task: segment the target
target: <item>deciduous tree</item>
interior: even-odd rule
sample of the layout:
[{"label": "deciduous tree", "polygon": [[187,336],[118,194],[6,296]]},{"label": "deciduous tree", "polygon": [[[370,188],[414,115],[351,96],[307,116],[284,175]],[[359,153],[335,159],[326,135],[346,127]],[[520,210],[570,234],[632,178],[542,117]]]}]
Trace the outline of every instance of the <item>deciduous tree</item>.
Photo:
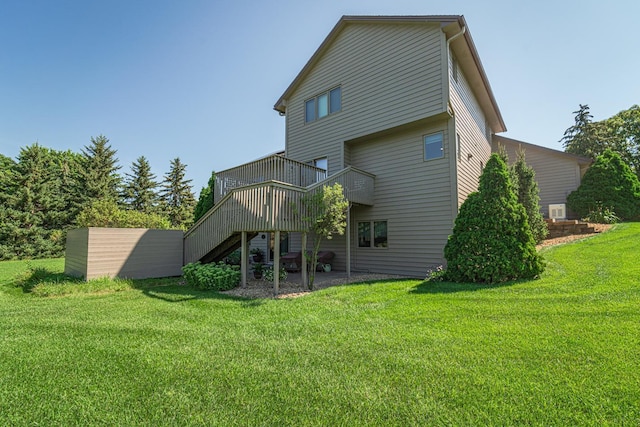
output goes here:
[{"label": "deciduous tree", "polygon": [[[317,263],[317,257],[321,244],[324,239],[330,240],[335,235],[343,235],[346,227],[346,215],[348,207],[348,202],[344,196],[342,187],[338,182],[331,186],[324,185],[321,190],[306,196],[303,200],[303,220],[306,224],[308,232],[312,240],[312,250],[310,258],[310,270],[308,287],[312,290],[314,282]],[[303,256],[307,256],[305,247],[303,251]]]}]

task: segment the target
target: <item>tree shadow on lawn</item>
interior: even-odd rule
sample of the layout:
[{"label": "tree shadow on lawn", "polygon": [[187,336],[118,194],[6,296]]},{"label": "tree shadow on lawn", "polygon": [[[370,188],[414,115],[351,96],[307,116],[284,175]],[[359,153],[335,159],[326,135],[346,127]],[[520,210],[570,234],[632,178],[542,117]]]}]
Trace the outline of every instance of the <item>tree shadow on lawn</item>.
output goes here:
[{"label": "tree shadow on lawn", "polygon": [[243,307],[255,307],[263,304],[265,300],[259,299],[249,299],[249,298],[223,294],[216,291],[198,290],[186,285],[162,285],[151,287],[149,285],[140,288],[145,296],[173,303],[190,301],[195,300],[223,300],[240,302]]},{"label": "tree shadow on lawn", "polygon": [[441,281],[435,281],[425,280],[410,291],[411,293],[420,294],[443,294],[463,292],[471,292],[494,289],[511,286],[520,283],[528,281],[526,280],[511,281],[493,284],[477,283],[461,283]]}]

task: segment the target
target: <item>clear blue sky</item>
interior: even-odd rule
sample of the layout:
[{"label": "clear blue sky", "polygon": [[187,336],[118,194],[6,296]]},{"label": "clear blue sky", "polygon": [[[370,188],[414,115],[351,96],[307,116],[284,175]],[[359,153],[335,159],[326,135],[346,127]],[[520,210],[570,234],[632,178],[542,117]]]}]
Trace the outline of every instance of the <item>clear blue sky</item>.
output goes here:
[{"label": "clear blue sky", "polygon": [[571,1],[384,0],[328,0],[321,2],[301,0],[207,0],[0,0],[0,153],[15,158],[20,148],[36,142],[54,149],[79,151],[97,134],[108,136],[125,173],[137,157],[145,154],[159,179],[168,171],[169,161],[177,156],[188,165],[187,172],[197,193],[213,170],[223,170],[284,148],[284,120],[271,108],[341,16],[345,14],[399,15],[464,14],[507,126],[506,136],[557,149],[564,130],[573,123],[573,113],[581,102],[589,104],[596,121],[640,102],[640,37],[637,32],[640,4],[637,0]]}]

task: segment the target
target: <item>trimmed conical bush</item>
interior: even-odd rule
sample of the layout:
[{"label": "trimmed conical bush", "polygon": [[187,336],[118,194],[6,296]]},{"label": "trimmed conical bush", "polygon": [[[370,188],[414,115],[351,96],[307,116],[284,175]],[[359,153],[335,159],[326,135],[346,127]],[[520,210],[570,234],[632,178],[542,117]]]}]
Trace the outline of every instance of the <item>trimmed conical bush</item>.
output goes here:
[{"label": "trimmed conical bush", "polygon": [[471,194],[462,205],[454,226],[453,233],[449,238],[444,253],[447,261],[446,280],[461,282],[495,283],[526,278],[536,278],[544,269],[543,260],[536,250],[533,236],[530,229],[524,207],[518,202],[511,183],[507,166],[498,154],[492,154],[480,178],[479,190]]}]

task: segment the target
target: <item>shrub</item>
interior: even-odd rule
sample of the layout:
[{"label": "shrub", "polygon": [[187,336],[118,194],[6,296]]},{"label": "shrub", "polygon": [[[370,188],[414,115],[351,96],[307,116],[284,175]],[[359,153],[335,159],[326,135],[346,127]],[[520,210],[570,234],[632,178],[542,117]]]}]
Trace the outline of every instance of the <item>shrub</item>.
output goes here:
[{"label": "shrub", "polygon": [[539,199],[539,189],[535,177],[535,172],[533,168],[526,164],[524,149],[520,148],[517,153],[517,161],[512,165],[511,170],[515,193],[519,203],[523,205],[527,214],[528,223],[535,241],[539,243],[548,235],[548,227],[540,211]]},{"label": "shrub", "polygon": [[619,222],[620,220],[613,210],[607,207],[604,207],[600,204],[598,204],[595,209],[589,212],[589,213],[583,220],[588,222],[604,224],[613,224]]},{"label": "shrub", "polygon": [[150,214],[137,211],[120,209],[115,201],[107,199],[108,200],[97,200],[81,211],[76,220],[77,227],[103,227],[126,228],[138,228],[167,229],[171,228],[170,222],[165,218],[157,214]]},{"label": "shrub", "polygon": [[524,207],[517,201],[506,164],[498,154],[494,153],[490,158],[480,178],[479,191],[471,194],[462,205],[454,226],[453,233],[446,244],[444,253],[448,264],[444,276],[446,280],[461,282],[475,282],[494,283],[523,278],[534,278],[544,270],[544,264],[541,257],[537,252]]},{"label": "shrub", "polygon": [[222,263],[201,264],[200,262],[188,264],[182,267],[183,275],[188,284],[196,289],[222,291],[233,289],[238,285],[241,279],[241,274],[238,268]]},{"label": "shrub", "polygon": [[[264,269],[264,277],[266,281],[273,282],[274,280],[274,272],[273,267],[269,267]],[[286,280],[288,276],[286,269],[280,267],[279,272],[279,279],[282,280]]]},{"label": "shrub", "polygon": [[617,153],[607,149],[602,155],[598,156],[595,162],[586,172],[578,189],[569,194],[567,198],[567,204],[569,208],[581,217],[586,217],[606,206],[623,220],[636,219],[640,217],[640,183],[637,177]]},{"label": "shrub", "polygon": [[241,251],[242,250],[238,249],[229,254],[225,259],[226,264],[233,265],[237,265],[239,266],[241,262]]}]

